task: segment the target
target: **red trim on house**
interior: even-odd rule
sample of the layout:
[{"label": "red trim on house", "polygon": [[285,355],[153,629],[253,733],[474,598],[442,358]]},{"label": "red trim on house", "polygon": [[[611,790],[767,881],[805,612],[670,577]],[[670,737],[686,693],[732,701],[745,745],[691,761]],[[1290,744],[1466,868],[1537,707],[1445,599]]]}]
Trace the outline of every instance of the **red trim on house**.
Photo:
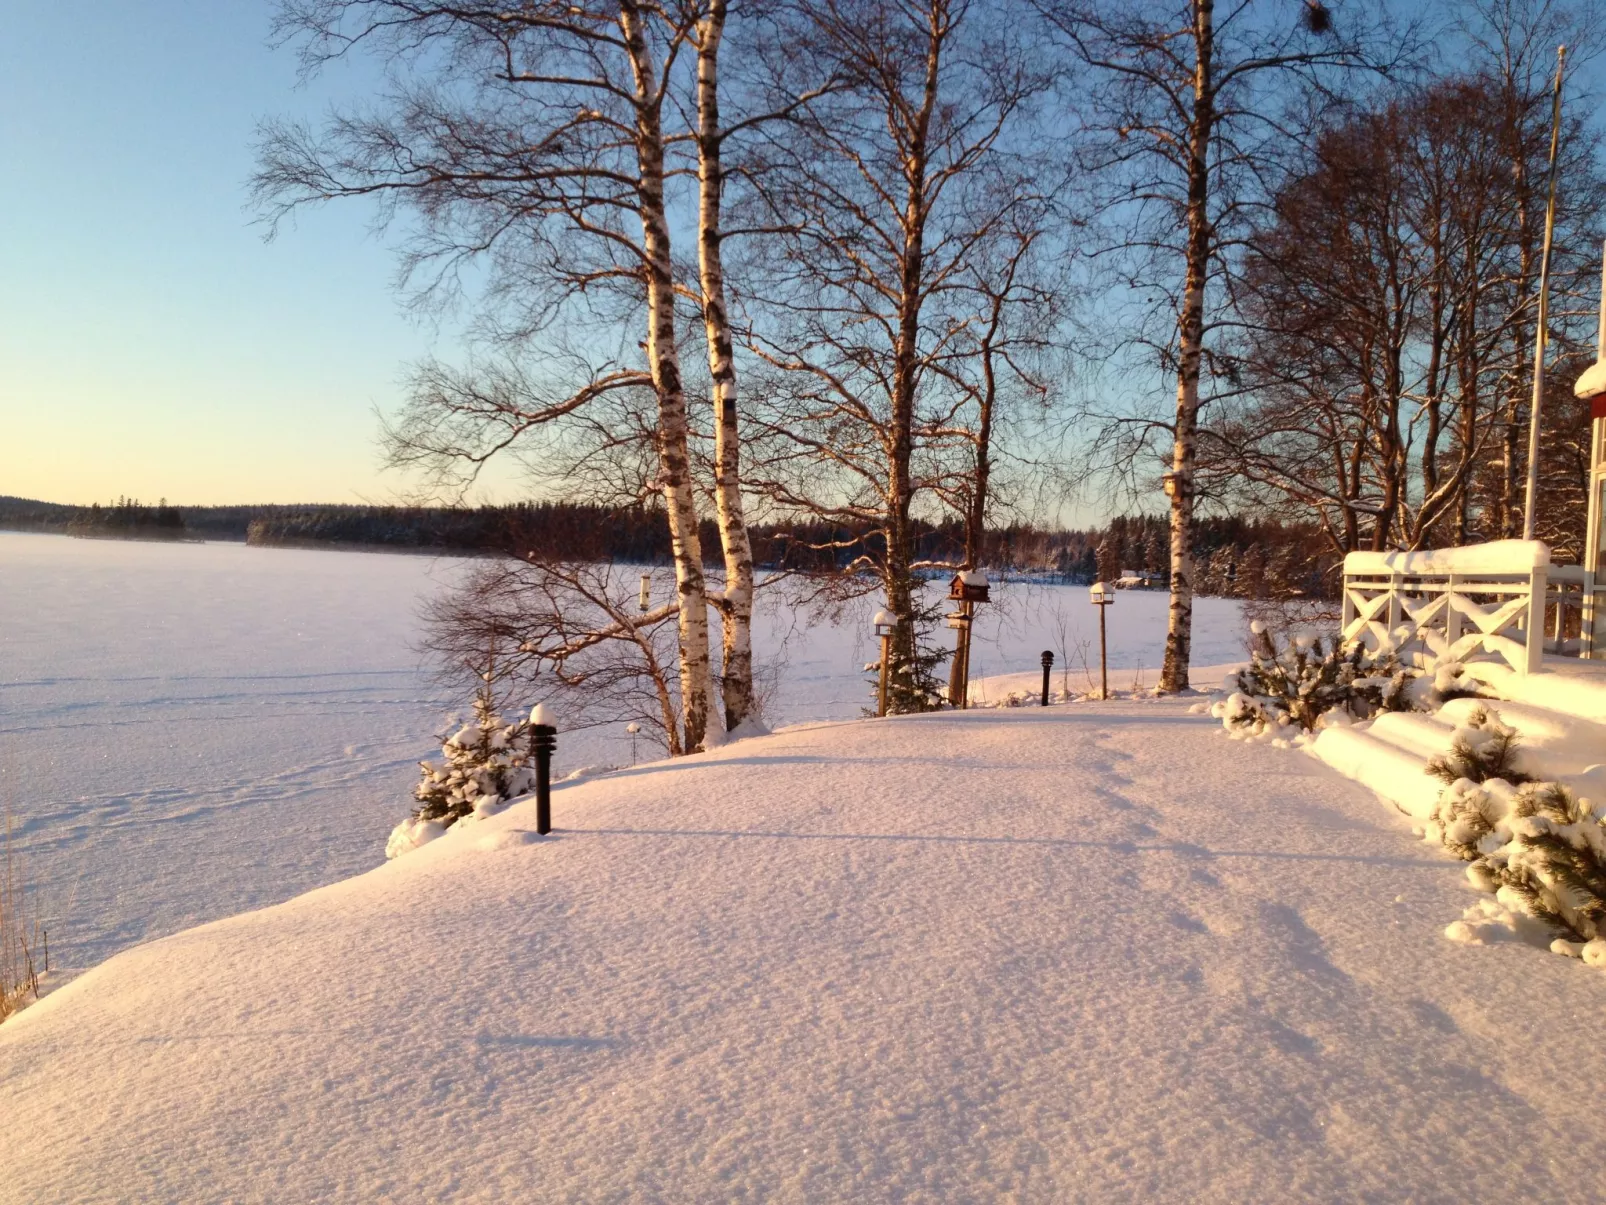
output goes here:
[{"label": "red trim on house", "polygon": [[1595,395],[1590,401],[1590,413],[1592,419],[1606,418],[1606,393]]}]

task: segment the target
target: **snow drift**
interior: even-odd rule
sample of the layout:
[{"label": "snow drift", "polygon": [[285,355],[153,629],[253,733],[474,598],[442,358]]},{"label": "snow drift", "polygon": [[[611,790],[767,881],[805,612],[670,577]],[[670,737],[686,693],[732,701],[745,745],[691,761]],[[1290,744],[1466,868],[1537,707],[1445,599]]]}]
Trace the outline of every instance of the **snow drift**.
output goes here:
[{"label": "snow drift", "polygon": [[1593,1103],[1606,1055],[1559,1032],[1558,1017],[1592,1024],[1602,1002],[1600,977],[1502,945],[1468,952],[1437,935],[1464,896],[1458,865],[1426,850],[1364,790],[1295,752],[1229,742],[1176,701],[943,714],[798,729],[557,789],[553,837],[534,837],[528,804],[517,804],[367,875],[125,951],[0,1028],[0,1082],[17,1108],[0,1134],[6,1188],[20,1201],[1201,1200],[1353,1200],[1590,1199],[1606,1154]]}]

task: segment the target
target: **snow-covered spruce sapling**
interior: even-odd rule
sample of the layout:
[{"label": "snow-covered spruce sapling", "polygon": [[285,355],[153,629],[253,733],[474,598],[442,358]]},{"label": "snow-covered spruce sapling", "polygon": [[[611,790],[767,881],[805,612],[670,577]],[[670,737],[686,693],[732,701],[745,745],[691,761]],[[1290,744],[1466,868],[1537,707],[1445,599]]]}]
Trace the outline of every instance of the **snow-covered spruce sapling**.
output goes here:
[{"label": "snow-covered spruce sapling", "polygon": [[487,695],[481,694],[474,703],[475,719],[442,739],[443,762],[420,762],[421,778],[413,793],[418,803],[410,818],[395,827],[387,843],[386,856],[392,858],[428,842],[465,817],[491,815],[512,800],[533,791],[536,784],[530,721],[504,722]]},{"label": "snow-covered spruce sapling", "polygon": [[423,774],[414,794],[420,805],[414,812],[414,818],[438,821],[447,826],[472,813],[493,807],[534,790],[535,774],[530,755],[529,721],[505,722],[486,698],[475,700],[475,720],[442,740],[443,763],[420,762]]},{"label": "snow-covered spruce sapling", "polygon": [[902,632],[891,641],[891,658],[888,677],[888,714],[904,714],[937,710],[945,704],[945,684],[938,679],[937,670],[952,652],[936,644],[931,638],[937,622],[944,614],[943,605],[923,603],[917,599],[913,604],[908,641],[901,640]]}]

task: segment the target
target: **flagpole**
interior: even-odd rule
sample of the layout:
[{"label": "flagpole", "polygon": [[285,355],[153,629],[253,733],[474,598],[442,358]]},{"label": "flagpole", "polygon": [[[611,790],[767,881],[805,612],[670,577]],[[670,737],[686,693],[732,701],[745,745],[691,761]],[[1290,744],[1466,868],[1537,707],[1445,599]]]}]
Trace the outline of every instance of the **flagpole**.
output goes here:
[{"label": "flagpole", "polygon": [[1528,458],[1523,537],[1527,541],[1534,539],[1536,510],[1542,403],[1544,386],[1544,364],[1548,330],[1548,287],[1557,191],[1556,169],[1561,111],[1561,93],[1566,46],[1558,46],[1558,63],[1553,92],[1552,137],[1550,144],[1548,194],[1539,286],[1538,316],[1534,354],[1533,389],[1530,409]]}]

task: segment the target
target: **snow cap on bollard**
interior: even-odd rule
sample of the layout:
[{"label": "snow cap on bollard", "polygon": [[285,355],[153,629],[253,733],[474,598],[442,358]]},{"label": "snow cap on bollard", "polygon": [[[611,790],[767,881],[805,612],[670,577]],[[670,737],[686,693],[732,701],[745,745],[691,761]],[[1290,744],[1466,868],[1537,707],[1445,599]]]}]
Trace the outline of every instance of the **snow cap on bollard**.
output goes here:
[{"label": "snow cap on bollard", "polygon": [[530,712],[529,722],[533,725],[556,729],[558,725],[556,711],[543,702],[535,705]]}]

